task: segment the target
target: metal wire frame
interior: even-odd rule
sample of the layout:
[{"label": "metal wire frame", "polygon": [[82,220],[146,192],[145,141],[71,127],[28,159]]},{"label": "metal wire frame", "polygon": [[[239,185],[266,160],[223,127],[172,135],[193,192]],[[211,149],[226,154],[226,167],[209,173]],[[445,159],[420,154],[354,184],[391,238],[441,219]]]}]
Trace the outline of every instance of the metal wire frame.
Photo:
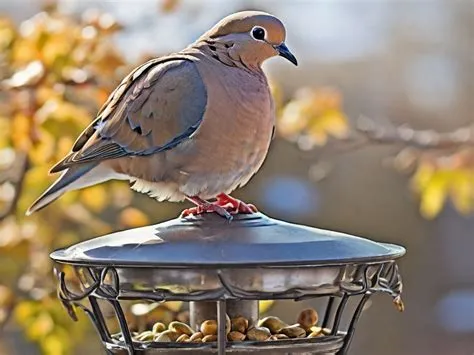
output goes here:
[{"label": "metal wire frame", "polygon": [[[150,345],[134,342],[119,300],[152,300],[156,301],[179,300],[185,301],[194,300],[217,300],[217,308],[219,327],[217,346],[219,355],[223,355],[228,347],[225,330],[226,299],[256,300],[261,299],[303,299],[321,297],[325,296],[329,297],[322,323],[322,327],[331,329],[330,336],[335,338],[343,336],[343,343],[336,355],[345,355],[348,351],[355,332],[356,325],[362,313],[364,307],[372,294],[381,292],[390,294],[398,306],[402,289],[402,282],[398,267],[394,261],[384,263],[357,265],[355,272],[359,277],[349,285],[345,284],[339,284],[340,291],[334,294],[322,295],[310,289],[291,289],[284,292],[274,293],[241,290],[231,284],[218,273],[222,288],[211,293],[203,292],[197,295],[172,295],[168,290],[164,292],[148,291],[125,293],[120,288],[120,282],[117,270],[112,267],[86,267],[87,276],[92,281],[88,282],[80,277],[82,292],[73,292],[67,287],[65,273],[55,269],[58,280],[58,297],[72,318],[77,321],[75,307],[82,309],[94,325],[109,354],[115,354],[110,348],[118,348],[123,349],[130,355],[136,355],[138,351],[146,349]],[[99,299],[107,301],[113,308],[120,327],[123,340],[120,345],[114,342],[107,326],[101,309],[98,303]],[[341,322],[349,299],[354,296],[362,296],[345,330],[340,329]],[[240,344],[237,346],[249,346],[260,345],[261,342],[244,341],[245,345]],[[165,347],[184,347],[190,345],[166,343]],[[216,346],[203,343],[199,348]],[[279,341],[274,343],[275,348],[284,343]],[[298,339],[294,344],[301,343],[307,341]],[[87,299],[89,306],[84,304]]]}]

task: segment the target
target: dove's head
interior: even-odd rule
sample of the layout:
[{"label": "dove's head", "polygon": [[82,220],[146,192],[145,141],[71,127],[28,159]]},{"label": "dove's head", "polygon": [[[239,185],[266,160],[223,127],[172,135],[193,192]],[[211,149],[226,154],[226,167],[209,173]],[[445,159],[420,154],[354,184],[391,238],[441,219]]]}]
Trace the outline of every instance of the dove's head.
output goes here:
[{"label": "dove's head", "polygon": [[285,43],[286,31],[282,22],[274,16],[267,13],[254,11],[243,11],[228,16],[223,19],[201,37],[199,41],[207,42],[212,50],[215,51],[217,56],[224,54],[224,51],[233,61],[240,61],[247,66],[260,66],[262,62],[269,58],[276,56],[282,56],[297,66],[297,60],[287,47]]}]

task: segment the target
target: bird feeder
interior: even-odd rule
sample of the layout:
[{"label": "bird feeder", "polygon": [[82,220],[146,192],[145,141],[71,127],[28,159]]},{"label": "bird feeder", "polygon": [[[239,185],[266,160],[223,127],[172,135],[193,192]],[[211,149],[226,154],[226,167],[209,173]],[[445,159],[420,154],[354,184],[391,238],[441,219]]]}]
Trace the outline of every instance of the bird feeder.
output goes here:
[{"label": "bird feeder", "polygon": [[[253,354],[347,354],[358,320],[369,298],[375,293],[388,293],[399,308],[403,306],[400,298],[402,282],[395,260],[405,254],[405,248],[396,245],[381,243],[345,234],[286,223],[258,213],[249,215],[237,215],[229,222],[214,214],[172,220],[159,224],[115,233],[89,240],[52,253],[51,258],[55,261],[59,298],[74,319],[76,308],[82,308],[93,323],[108,354],[224,354],[228,353]],[[123,306],[125,302],[138,301],[157,303],[176,300],[189,302],[190,328],[195,333],[204,320],[214,320],[216,327],[215,335],[205,342],[163,340],[158,336],[145,341],[139,340],[127,320]],[[258,300],[304,300],[313,298],[324,299],[323,305],[319,310],[321,335],[308,338],[307,333],[292,337],[274,335],[258,339],[249,335],[252,329],[260,329]],[[247,320],[248,335],[240,341],[232,341],[229,336],[229,318],[242,317]],[[104,304],[112,310],[120,327],[119,334],[112,334],[104,318]],[[77,275],[75,286],[68,283],[68,271]],[[354,307],[347,306],[355,300]]]}]

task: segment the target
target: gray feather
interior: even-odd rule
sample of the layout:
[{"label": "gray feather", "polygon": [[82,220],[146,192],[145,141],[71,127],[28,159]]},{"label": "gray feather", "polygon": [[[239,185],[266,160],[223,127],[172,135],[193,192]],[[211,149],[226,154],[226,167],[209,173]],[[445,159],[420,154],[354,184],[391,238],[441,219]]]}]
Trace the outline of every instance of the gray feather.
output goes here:
[{"label": "gray feather", "polygon": [[68,190],[72,189],[74,187],[72,185],[76,182],[99,163],[89,163],[87,164],[77,165],[70,168],[64,171],[61,175],[28,209],[25,215],[30,215],[35,212],[45,207],[52,202],[58,198],[64,193]]}]

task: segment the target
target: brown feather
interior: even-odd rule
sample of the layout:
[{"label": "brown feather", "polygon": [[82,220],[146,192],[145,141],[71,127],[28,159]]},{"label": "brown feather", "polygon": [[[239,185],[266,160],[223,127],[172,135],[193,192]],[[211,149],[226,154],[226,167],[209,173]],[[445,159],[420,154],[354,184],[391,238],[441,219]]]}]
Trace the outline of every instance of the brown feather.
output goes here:
[{"label": "brown feather", "polygon": [[[100,111],[96,120],[84,130],[72,148],[72,152],[51,169],[53,173],[66,169],[72,165],[118,158],[130,155],[145,155],[166,149],[177,144],[176,138],[185,139],[197,128],[196,124],[201,120],[207,101],[206,91],[193,62],[187,56],[177,55],[159,60],[153,60],[146,63],[127,76],[109,98]],[[189,91],[184,99],[190,101],[187,105],[181,106],[183,99],[182,95]]]}]

